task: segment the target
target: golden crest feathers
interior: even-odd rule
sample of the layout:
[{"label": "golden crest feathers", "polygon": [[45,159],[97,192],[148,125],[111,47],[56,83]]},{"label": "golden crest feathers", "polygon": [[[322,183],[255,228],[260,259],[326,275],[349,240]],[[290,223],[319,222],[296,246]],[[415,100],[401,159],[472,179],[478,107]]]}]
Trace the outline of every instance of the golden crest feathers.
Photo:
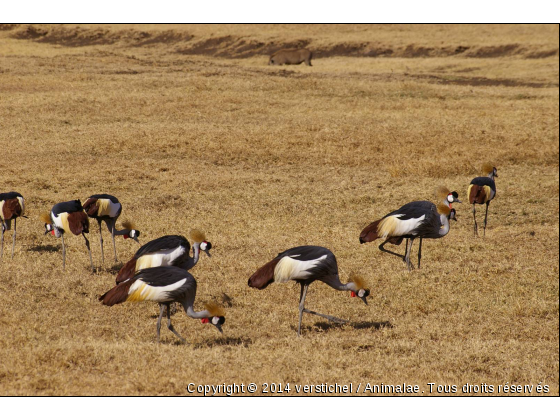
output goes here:
[{"label": "golden crest feathers", "polygon": [[136,230],[136,227],[134,223],[130,221],[123,221],[122,224],[123,228],[126,229],[132,230]]},{"label": "golden crest feathers", "polygon": [[192,241],[196,243],[200,243],[206,241],[206,237],[205,237],[204,233],[197,229],[192,229],[189,233],[189,237]]},{"label": "golden crest feathers", "polygon": [[209,302],[204,305],[206,309],[210,314],[212,317],[219,316],[217,317],[225,316],[225,312],[224,309],[217,304],[213,302]]},{"label": "golden crest feathers", "polygon": [[362,276],[352,272],[349,277],[349,282],[353,282],[356,286],[358,290],[366,288],[366,284],[365,280]]},{"label": "golden crest feathers", "polygon": [[447,197],[451,192],[448,188],[444,186],[441,186],[436,189],[436,195],[439,200],[443,200],[447,198]]},{"label": "golden crest feathers", "polygon": [[447,206],[442,204],[438,204],[437,206],[437,210],[439,214],[445,215],[449,215],[451,211],[451,209]]},{"label": "golden crest feathers", "polygon": [[487,162],[483,164],[482,169],[482,174],[485,176],[493,172],[495,166],[490,163]]},{"label": "golden crest feathers", "polygon": [[45,211],[40,214],[40,220],[44,223],[48,224],[52,223],[50,215],[50,213]]}]

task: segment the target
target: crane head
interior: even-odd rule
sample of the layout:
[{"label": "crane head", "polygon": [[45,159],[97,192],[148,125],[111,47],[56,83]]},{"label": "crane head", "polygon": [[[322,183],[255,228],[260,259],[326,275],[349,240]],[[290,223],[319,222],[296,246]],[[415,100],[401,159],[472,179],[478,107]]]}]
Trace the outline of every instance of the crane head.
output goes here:
[{"label": "crane head", "polygon": [[138,237],[140,236],[140,232],[137,230],[133,229],[131,230],[130,230],[129,234],[124,234],[123,237],[124,239],[128,239],[129,238],[134,240],[137,242],[139,242]]},{"label": "crane head", "polygon": [[209,324],[213,325],[217,328],[219,332],[223,334],[222,326],[225,322],[225,317],[223,316],[216,316],[212,317],[204,318],[201,319],[201,323],[205,324]]},{"label": "crane head", "polygon": [[130,238],[136,241],[137,242],[139,242],[138,238],[140,235],[140,231],[137,230],[135,225],[132,222],[128,221],[123,221],[122,225],[124,229],[129,231],[128,233],[123,235],[123,238],[126,239]]},{"label": "crane head", "polygon": [[462,203],[458,198],[458,193],[455,191],[451,192],[450,192],[447,197],[447,201],[451,204],[449,204],[450,208],[452,208],[452,203]]},{"label": "crane head", "polygon": [[494,177],[498,177],[497,172],[497,168],[492,164],[487,162],[483,164],[482,169],[482,175],[494,178]]},{"label": "crane head", "polygon": [[359,297],[367,305],[366,297],[370,295],[370,290],[365,288],[365,281],[363,277],[355,273],[351,273],[350,276],[349,281],[354,284],[357,291],[351,291],[351,297]]},{"label": "crane head", "polygon": [[367,301],[366,299],[370,294],[370,293],[369,289],[361,289],[356,292],[352,291],[351,292],[351,297],[357,297],[361,298],[363,302],[367,305]]},{"label": "crane head", "polygon": [[204,305],[209,316],[201,319],[201,321],[204,325],[208,323],[213,325],[223,334],[222,326],[225,322],[225,310],[214,302],[210,302]]},{"label": "crane head", "polygon": [[211,242],[205,241],[204,241],[200,243],[200,249],[205,252],[208,256],[209,257],[211,257],[209,250],[212,249],[212,245]]}]

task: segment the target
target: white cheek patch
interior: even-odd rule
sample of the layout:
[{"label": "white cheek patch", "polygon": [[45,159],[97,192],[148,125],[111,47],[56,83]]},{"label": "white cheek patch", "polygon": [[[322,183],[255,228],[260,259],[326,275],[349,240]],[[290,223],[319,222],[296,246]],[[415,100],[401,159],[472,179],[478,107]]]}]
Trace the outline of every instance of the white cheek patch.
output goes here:
[{"label": "white cheek patch", "polygon": [[450,203],[454,202],[454,196],[451,194],[449,194],[447,199]]},{"label": "white cheek patch", "polygon": [[136,232],[135,230],[131,230],[129,235],[131,238],[135,238],[136,236]]},{"label": "white cheek patch", "polygon": [[214,325],[218,325],[219,321],[219,317],[213,317],[212,320],[212,324]]},{"label": "white cheek patch", "polygon": [[203,242],[200,244],[200,248],[203,252],[204,251],[207,249],[207,242]]},{"label": "white cheek patch", "polygon": [[360,289],[357,294],[360,298],[364,297],[365,293],[365,290],[361,289]]}]

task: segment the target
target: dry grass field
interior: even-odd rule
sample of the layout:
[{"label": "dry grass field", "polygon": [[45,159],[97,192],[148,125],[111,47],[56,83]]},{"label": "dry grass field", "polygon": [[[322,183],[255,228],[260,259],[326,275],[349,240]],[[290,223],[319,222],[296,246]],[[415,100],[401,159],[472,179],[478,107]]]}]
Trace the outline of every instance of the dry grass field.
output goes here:
[{"label": "dry grass field", "polygon": [[[189,384],[249,384],[278,383],[294,385],[335,384],[373,384],[417,384],[422,395],[441,395],[427,383],[461,387],[466,384],[492,385],[497,396],[499,385],[535,385],[522,395],[559,395],[559,89],[558,26],[279,26],[33,25],[0,26],[0,192],[17,191],[25,196],[28,219],[19,219],[15,256],[11,261],[11,231],[7,233],[0,274],[0,395],[187,395]],[[163,326],[161,344],[156,343],[156,303],[102,306],[97,298],[113,286],[116,272],[139,247],[132,241],[116,238],[120,264],[113,264],[111,240],[105,230],[105,266],[101,266],[97,224],[92,224],[90,235],[96,272],[92,274],[82,238],[68,238],[67,268],[63,272],[60,240],[45,235],[39,215],[57,203],[98,193],[112,193],[124,204],[120,221],[133,220],[140,230],[142,243],[166,234],[186,234],[192,227],[202,229],[214,246],[212,259],[204,255],[191,273],[199,280],[196,307],[230,295],[223,335],[179,312],[173,316],[174,326],[190,343],[184,346]],[[402,261],[377,249],[380,241],[360,246],[358,236],[363,226],[410,201],[435,198],[434,191],[441,184],[458,191],[465,203],[468,184],[485,160],[498,167],[497,196],[490,207],[487,236],[474,239],[470,204],[457,204],[458,220],[444,239],[424,241],[422,268],[409,273]],[[372,292],[367,305],[317,282],[310,287],[306,307],[353,321],[342,327],[305,314],[303,336],[296,337],[299,288],[294,282],[257,291],[246,286],[249,275],[279,252],[304,243],[325,246],[336,254],[343,282],[352,271],[364,275]],[[313,66],[267,67],[268,54],[281,47],[306,46],[315,52]],[[537,384],[548,386],[548,393],[537,392]]]}]

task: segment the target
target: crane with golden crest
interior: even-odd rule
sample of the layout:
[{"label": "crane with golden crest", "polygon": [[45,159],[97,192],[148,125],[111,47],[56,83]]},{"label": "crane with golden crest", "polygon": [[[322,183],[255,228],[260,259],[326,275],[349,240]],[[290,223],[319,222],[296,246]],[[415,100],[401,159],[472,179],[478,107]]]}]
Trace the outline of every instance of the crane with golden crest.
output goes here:
[{"label": "crane with golden crest", "polygon": [[17,217],[24,217],[25,206],[23,197],[20,193],[12,191],[7,193],[0,193],[0,225],[1,233],[0,256],[1,259],[3,254],[4,235],[5,231],[10,230],[12,221],[14,222],[14,227],[12,245],[12,252],[11,257],[13,258],[16,240]]},{"label": "crane with golden crest", "polygon": [[206,240],[205,234],[201,231],[197,229],[192,229],[189,233],[189,238],[193,243],[192,247],[193,251],[192,258],[190,255],[190,243],[184,236],[176,235],[167,235],[153,240],[140,247],[131,260],[128,261],[121,269],[117,275],[116,280],[117,284],[130,278],[139,270],[152,267],[165,266],[174,266],[189,270],[195,266],[199,260],[200,251],[204,252],[210,257],[210,251],[212,244]]},{"label": "crane with golden crest", "polygon": [[71,200],[73,201],[62,202],[53,206],[50,213],[45,212],[40,216],[45,225],[45,234],[50,233],[57,238],[61,238],[62,243],[63,263],[63,271],[65,267],[66,248],[64,240],[64,234],[71,233],[77,236],[82,235],[85,241],[86,246],[88,250],[92,271],[94,271],[92,256],[89,241],[85,234],[89,232],[89,222],[87,214],[83,210],[80,200]]},{"label": "crane with golden crest", "polygon": [[348,283],[344,284],[340,281],[336,257],[329,249],[318,246],[299,246],[279,253],[275,258],[258,269],[248,280],[248,286],[254,288],[262,290],[272,283],[285,283],[292,279],[301,285],[299,304],[299,319],[297,335],[301,334],[302,317],[304,312],[325,318],[333,322],[344,323],[348,321],[306,309],[304,305],[308,288],[311,283],[318,280],[339,291],[351,291],[351,297],[358,297],[367,305],[367,297],[371,292],[365,288],[365,283],[362,277],[357,275],[351,275]]},{"label": "crane with golden crest", "polygon": [[139,243],[138,238],[141,234],[135,227],[133,223],[128,221],[122,223],[123,228],[119,230],[116,229],[116,222],[122,211],[122,205],[116,197],[108,194],[96,194],[88,197],[83,206],[84,210],[89,217],[95,219],[98,223],[99,227],[102,262],[104,264],[103,239],[101,226],[104,221],[111,235],[113,244],[115,262],[118,261],[115,242],[115,236],[123,236],[124,240],[130,238]]},{"label": "crane with golden crest", "polygon": [[222,333],[222,326],[225,321],[225,314],[223,308],[211,303],[205,305],[205,310],[196,312],[193,307],[196,295],[197,283],[194,277],[187,271],[181,268],[172,266],[162,266],[139,270],[132,278],[118,284],[98,299],[105,305],[110,306],[126,302],[134,302],[151,301],[158,302],[160,306],[160,314],[157,321],[157,341],[160,342],[160,331],[162,319],[165,309],[167,313],[168,329],[175,334],[183,343],[187,342],[174,328],[171,323],[171,317],[170,304],[174,302],[180,303],[189,317],[196,319],[200,319],[203,324],[209,324],[214,326]]},{"label": "crane with golden crest", "polygon": [[478,237],[478,227],[476,219],[476,205],[486,205],[486,210],[484,222],[484,236],[486,231],[489,203],[495,198],[496,192],[496,187],[494,178],[498,177],[497,168],[493,165],[489,163],[484,163],[482,169],[483,176],[474,178],[471,182],[468,188],[467,195],[469,198],[469,203],[473,205],[474,235]]},{"label": "crane with golden crest", "polygon": [[[414,268],[410,260],[413,242],[416,238],[420,238],[420,242],[418,254],[418,267],[420,267],[422,243],[422,239],[434,239],[441,238],[447,235],[450,229],[449,219],[456,220],[456,210],[445,204],[436,205],[429,201],[414,201],[403,206],[366,226],[360,234],[360,243],[365,243],[373,241],[379,238],[385,241],[379,246],[380,250],[403,258],[410,272]],[[407,239],[406,252],[404,256],[385,249],[384,245],[388,242],[399,246],[403,239]]]}]

